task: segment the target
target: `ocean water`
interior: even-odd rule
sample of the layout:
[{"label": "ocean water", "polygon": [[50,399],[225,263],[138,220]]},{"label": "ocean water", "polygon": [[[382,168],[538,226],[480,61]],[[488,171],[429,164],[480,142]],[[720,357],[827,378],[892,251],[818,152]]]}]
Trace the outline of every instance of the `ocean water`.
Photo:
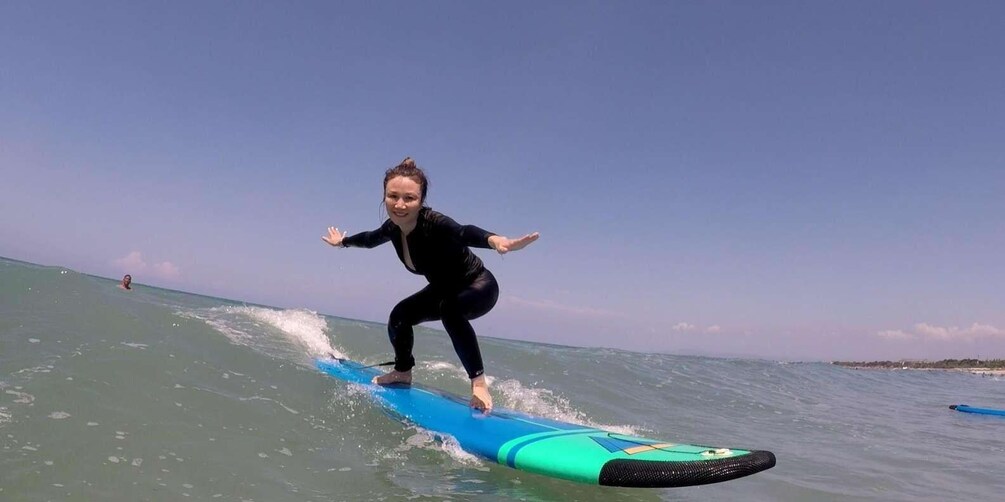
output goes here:
[{"label": "ocean water", "polygon": [[[954,402],[1005,408],[1005,380],[956,372],[851,370],[826,364],[694,357],[560,346],[485,338],[481,341],[497,406],[669,441],[774,451],[777,467],[743,479],[708,486],[654,490],[587,486],[526,473],[475,458],[448,443],[390,418],[370,403],[365,393],[315,371],[312,358],[331,352],[372,364],[390,358],[384,325],[299,310],[253,305],[137,285],[133,293],[117,289],[117,282],[68,270],[0,259],[0,500],[197,500],[218,501],[409,500],[655,501],[660,500],[998,500],[1005,489],[1005,418],[956,413],[946,407]],[[420,328],[416,338],[417,380],[464,395],[469,385],[444,332]]]}]

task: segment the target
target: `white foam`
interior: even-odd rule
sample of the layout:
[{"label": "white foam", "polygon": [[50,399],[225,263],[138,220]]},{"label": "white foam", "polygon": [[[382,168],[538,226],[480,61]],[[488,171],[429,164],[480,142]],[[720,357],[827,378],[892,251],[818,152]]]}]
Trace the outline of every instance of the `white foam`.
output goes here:
[{"label": "white foam", "polygon": [[259,400],[273,402],[287,411],[292,414],[297,415],[299,414],[299,411],[293,409],[278,401],[271,398],[260,396],[255,395],[250,397],[240,397],[239,400],[242,401],[246,401]]},{"label": "white foam", "polygon": [[[586,415],[572,407],[568,400],[556,395],[549,389],[529,388],[517,380],[511,379],[497,383],[495,378],[487,375],[486,379],[494,396],[502,395],[502,399],[495,404],[533,415],[610,431],[628,435],[639,435],[633,427],[623,425],[599,424],[590,419]],[[423,370],[445,375],[453,375],[468,382],[467,373],[462,367],[443,361],[425,361],[419,364]]]},{"label": "white foam", "polygon": [[[36,373],[50,373],[54,367],[51,366],[34,366],[36,367],[22,369],[15,372],[14,375],[28,374],[29,375]],[[16,389],[20,389],[20,387],[15,387]]]},{"label": "white foam", "polygon": [[456,439],[451,435],[434,432],[418,427],[413,426],[409,428],[416,432],[407,438],[403,444],[394,449],[398,452],[405,452],[414,449],[424,449],[428,450],[441,451],[448,454],[453,459],[465,465],[478,466],[483,466],[482,460],[477,457],[463,450]]},{"label": "white foam", "polygon": [[[437,373],[443,375],[452,375],[460,378],[467,382],[469,381],[466,370],[461,366],[443,361],[424,361],[419,364],[420,368],[426,371]],[[486,375],[486,381],[491,386],[496,379],[490,375]]]},{"label": "white foam", "polygon": [[[22,404],[32,404],[36,397],[30,394],[13,390],[6,390],[5,393],[11,395],[18,397],[12,402]],[[21,387],[15,387],[19,389]]]},{"label": "white foam", "polygon": [[71,417],[69,413],[61,411],[57,411],[52,413],[48,416],[49,418],[58,420],[65,419]]},{"label": "white foam", "polygon": [[480,459],[474,455],[467,452],[462,449],[459,443],[453,436],[447,435],[441,437],[441,441],[440,445],[443,450],[456,460],[464,464],[471,465],[483,465]]},{"label": "white foam", "polygon": [[567,399],[556,395],[549,389],[524,387],[518,380],[508,379],[491,387],[495,391],[502,394],[502,406],[534,415],[549,418],[560,421],[596,428],[627,435],[637,435],[638,433],[634,428],[624,425],[600,424],[595,422],[573,407]]},{"label": "white foam", "polygon": [[[278,345],[292,343],[294,347],[305,349],[310,357],[317,357],[333,354],[337,357],[345,357],[342,352],[331,346],[327,334],[328,328],[326,319],[317,313],[306,309],[276,309],[253,306],[227,306],[177,313],[182,317],[199,319],[205,322],[236,344],[251,347],[273,355],[275,350],[285,348]],[[283,338],[270,338],[277,331]]]},{"label": "white foam", "polygon": [[284,333],[310,350],[312,355],[317,356],[325,355],[333,350],[329,343],[326,333],[328,328],[326,320],[315,312],[305,309],[279,310],[257,307],[235,307],[236,311],[280,329]]},{"label": "white foam", "polygon": [[462,367],[443,361],[423,361],[418,363],[418,365],[422,371],[444,375],[459,377],[467,381],[467,373]]}]

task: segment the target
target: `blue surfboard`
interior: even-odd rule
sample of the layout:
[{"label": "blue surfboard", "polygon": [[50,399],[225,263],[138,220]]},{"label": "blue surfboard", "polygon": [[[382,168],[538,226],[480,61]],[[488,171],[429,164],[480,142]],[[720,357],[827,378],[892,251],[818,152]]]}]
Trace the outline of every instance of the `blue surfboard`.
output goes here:
[{"label": "blue surfboard", "polygon": [[985,408],[973,407],[963,404],[951,405],[950,408],[961,412],[978,414],[989,415],[1005,416],[1005,410],[999,409]]},{"label": "blue surfboard", "polygon": [[775,456],[770,452],[675,443],[620,434],[595,428],[530,415],[514,410],[495,408],[487,415],[470,407],[468,400],[457,395],[419,384],[379,386],[370,382],[380,371],[346,359],[323,358],[315,360],[317,368],[324,373],[347,382],[368,386],[375,401],[394,416],[432,432],[452,436],[465,451],[509,467],[539,474],[583,483],[629,487],[674,487],[707,484],[735,479],[769,469],[775,465]]}]

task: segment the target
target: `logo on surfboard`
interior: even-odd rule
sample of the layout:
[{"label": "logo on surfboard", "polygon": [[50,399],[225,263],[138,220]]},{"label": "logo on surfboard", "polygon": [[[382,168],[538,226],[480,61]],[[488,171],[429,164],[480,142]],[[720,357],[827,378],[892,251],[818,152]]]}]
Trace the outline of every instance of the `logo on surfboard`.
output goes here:
[{"label": "logo on surfboard", "polygon": [[607,436],[593,436],[590,438],[612,453],[622,452],[631,455],[675,446],[675,444],[647,440],[639,438],[627,439],[617,438],[609,435]]}]

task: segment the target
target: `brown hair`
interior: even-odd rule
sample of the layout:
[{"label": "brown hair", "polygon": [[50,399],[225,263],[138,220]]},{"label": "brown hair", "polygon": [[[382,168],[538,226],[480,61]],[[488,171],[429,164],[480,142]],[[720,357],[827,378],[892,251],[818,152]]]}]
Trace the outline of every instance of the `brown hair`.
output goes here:
[{"label": "brown hair", "polygon": [[409,178],[419,184],[421,192],[420,197],[420,203],[424,205],[429,185],[427,177],[421,168],[417,167],[415,161],[410,157],[406,157],[400,164],[386,171],[383,186],[386,193],[387,183],[393,178],[401,176]]}]

